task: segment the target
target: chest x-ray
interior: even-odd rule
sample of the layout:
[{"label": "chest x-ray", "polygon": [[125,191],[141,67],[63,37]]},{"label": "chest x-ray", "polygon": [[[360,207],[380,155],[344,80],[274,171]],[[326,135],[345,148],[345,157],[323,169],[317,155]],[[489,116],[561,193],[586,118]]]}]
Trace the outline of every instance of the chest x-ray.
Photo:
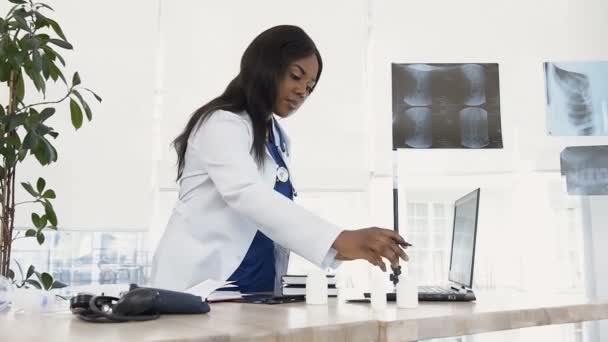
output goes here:
[{"label": "chest x-ray", "polygon": [[560,136],[601,136],[608,135],[608,62],[574,62],[554,63],[548,62],[544,63],[546,94],[547,116],[547,130],[549,135]]},{"label": "chest x-ray", "polygon": [[566,177],[567,189],[569,195],[608,195],[608,146],[577,146],[575,147],[568,147],[563,150],[560,155],[561,174]]},{"label": "chest x-ray", "polygon": [[393,147],[398,148],[502,148],[502,138],[501,131],[498,68],[498,64],[456,64],[392,64],[393,140]]}]

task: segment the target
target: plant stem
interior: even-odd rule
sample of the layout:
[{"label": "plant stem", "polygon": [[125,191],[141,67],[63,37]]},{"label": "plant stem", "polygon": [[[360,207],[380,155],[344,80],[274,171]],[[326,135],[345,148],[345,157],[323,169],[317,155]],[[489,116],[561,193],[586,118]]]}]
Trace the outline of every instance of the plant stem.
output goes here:
[{"label": "plant stem", "polygon": [[[5,188],[1,198],[2,214],[2,219],[0,222],[1,231],[0,232],[0,275],[7,276],[10,266],[10,261],[13,229],[14,227],[14,202],[15,168],[15,164],[8,165],[6,158],[3,160],[6,173],[3,182]],[[16,110],[17,98],[16,90],[17,82],[19,76],[17,71],[11,70],[9,76],[8,89],[9,87],[9,103],[7,109],[7,115],[14,115]],[[11,132],[5,133],[10,134]]]},{"label": "plant stem", "polygon": [[23,111],[31,107],[40,105],[51,104],[55,104],[63,102],[66,98],[68,98],[71,93],[72,93],[72,89],[70,88],[69,92],[61,99],[57,101],[53,101],[43,102],[33,104],[25,106],[22,109],[21,107],[21,111]]},{"label": "plant stem", "polygon": [[15,207],[22,204],[31,203],[36,203],[40,201],[23,201],[25,202],[21,202],[14,204]]}]

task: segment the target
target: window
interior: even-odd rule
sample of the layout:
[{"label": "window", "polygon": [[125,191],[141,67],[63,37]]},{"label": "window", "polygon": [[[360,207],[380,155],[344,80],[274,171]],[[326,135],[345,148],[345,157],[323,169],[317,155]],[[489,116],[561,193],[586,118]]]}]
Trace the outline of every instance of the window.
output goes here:
[{"label": "window", "polygon": [[410,271],[417,275],[420,284],[436,284],[446,281],[449,264],[449,252],[451,241],[451,223],[452,208],[450,204],[441,202],[427,202],[407,201],[407,226],[405,230],[407,235],[407,239],[416,241],[416,248],[409,252],[412,260]]},{"label": "window", "polygon": [[73,287],[77,286],[99,284],[123,284],[136,283],[140,285],[148,283],[150,278],[151,260],[151,253],[145,249],[145,232],[118,232],[108,231],[104,232],[80,231],[58,231],[45,234],[46,242],[41,246],[32,238],[25,238],[16,240],[13,246],[12,261],[12,268],[20,278],[16,261],[23,267],[23,273],[29,265],[33,265],[41,272],[48,272],[57,280]]}]

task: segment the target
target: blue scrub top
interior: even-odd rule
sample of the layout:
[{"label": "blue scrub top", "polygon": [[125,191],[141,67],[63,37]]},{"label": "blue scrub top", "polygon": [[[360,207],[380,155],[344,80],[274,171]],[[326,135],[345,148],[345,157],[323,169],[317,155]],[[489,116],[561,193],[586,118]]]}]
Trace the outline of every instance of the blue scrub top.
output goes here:
[{"label": "blue scrub top", "polygon": [[[228,281],[234,281],[242,293],[253,292],[269,292],[274,290],[275,267],[274,242],[260,231],[258,230],[243,260],[235,272],[229,277]],[[266,145],[266,147],[279,167],[287,168],[275,143],[274,135],[272,129],[273,124],[270,124],[269,140]],[[274,190],[280,193],[291,200],[293,200],[293,189],[290,177],[284,183],[277,178],[275,182]],[[285,142],[281,131],[277,127],[277,133],[279,137],[279,146],[285,151]]]}]

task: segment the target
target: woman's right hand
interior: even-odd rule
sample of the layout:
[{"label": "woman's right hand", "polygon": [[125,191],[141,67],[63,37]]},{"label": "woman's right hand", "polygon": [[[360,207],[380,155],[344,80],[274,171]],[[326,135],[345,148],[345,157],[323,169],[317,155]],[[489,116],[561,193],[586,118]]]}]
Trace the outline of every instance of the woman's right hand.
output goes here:
[{"label": "woman's right hand", "polygon": [[392,230],[374,227],[354,230],[345,230],[340,233],[334,242],[332,246],[337,252],[336,259],[343,260],[347,260],[364,259],[386,271],[386,268],[382,257],[388,259],[392,265],[398,265],[400,256],[405,262],[409,259],[402,247],[405,248],[412,245],[407,242],[396,232]]}]

